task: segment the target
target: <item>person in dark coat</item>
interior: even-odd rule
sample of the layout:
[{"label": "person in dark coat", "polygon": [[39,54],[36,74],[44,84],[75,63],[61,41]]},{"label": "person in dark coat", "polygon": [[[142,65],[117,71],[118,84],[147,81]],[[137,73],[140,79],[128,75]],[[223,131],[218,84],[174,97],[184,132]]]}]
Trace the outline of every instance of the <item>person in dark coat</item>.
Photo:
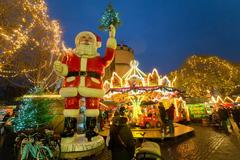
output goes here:
[{"label": "person in dark coat", "polygon": [[[240,124],[240,106],[237,107],[239,117],[238,122],[239,126]],[[240,129],[240,128],[239,127],[239,129]]]},{"label": "person in dark coat", "polygon": [[228,117],[228,113],[227,109],[222,106],[221,105],[218,111],[220,120],[221,126],[224,130],[227,134],[228,132],[227,123]]},{"label": "person in dark coat", "polygon": [[240,118],[240,110],[236,107],[234,107],[232,111],[233,118],[239,129],[240,129],[240,122],[239,124]]},{"label": "person in dark coat", "polygon": [[174,104],[170,104],[172,105],[167,109],[168,120],[169,130],[170,134],[174,134],[174,123],[173,125],[174,115],[175,108]]},{"label": "person in dark coat", "polygon": [[110,139],[108,149],[110,149],[112,152],[112,160],[130,160],[134,157],[135,149],[135,145],[132,133],[130,128],[127,124],[127,119],[128,118],[124,117],[124,112],[121,112],[121,108],[120,111],[120,115],[116,115],[113,119],[114,120],[111,126],[110,127]]},{"label": "person in dark coat", "polygon": [[160,102],[158,107],[161,121],[162,123],[162,129],[161,127],[162,131],[162,132],[166,132],[166,111],[164,106],[162,102]]}]

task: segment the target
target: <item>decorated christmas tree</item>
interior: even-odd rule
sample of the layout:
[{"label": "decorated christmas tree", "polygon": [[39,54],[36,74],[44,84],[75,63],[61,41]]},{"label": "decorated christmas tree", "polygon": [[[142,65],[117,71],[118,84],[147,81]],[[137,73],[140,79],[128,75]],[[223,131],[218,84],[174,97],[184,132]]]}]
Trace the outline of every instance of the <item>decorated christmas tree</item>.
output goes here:
[{"label": "decorated christmas tree", "polygon": [[[50,106],[52,102],[51,100],[43,99],[38,99],[24,98],[21,103],[19,110],[15,119],[14,120],[14,129],[16,132],[21,131],[36,129],[37,129],[46,125],[52,120],[53,116],[51,115],[51,111]],[[43,89],[35,88],[31,90],[30,93],[34,91],[34,94],[40,94],[40,93],[42,90]]]},{"label": "decorated christmas tree", "polygon": [[114,28],[118,28],[121,23],[119,16],[119,13],[115,11],[112,5],[110,4],[109,4],[106,9],[102,16],[102,18],[100,20],[101,25],[99,27],[100,30],[107,31],[109,30],[109,26],[112,24],[116,27]]}]

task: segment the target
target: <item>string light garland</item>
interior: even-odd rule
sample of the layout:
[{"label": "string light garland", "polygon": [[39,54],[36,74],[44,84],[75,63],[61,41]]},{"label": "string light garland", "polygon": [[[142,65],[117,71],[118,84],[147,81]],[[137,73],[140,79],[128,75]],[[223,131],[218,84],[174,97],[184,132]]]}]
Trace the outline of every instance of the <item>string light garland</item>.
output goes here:
[{"label": "string light garland", "polygon": [[210,91],[212,95],[219,95],[224,96],[231,95],[238,87],[240,83],[239,79],[240,75],[240,71],[238,66],[216,56],[198,56],[194,55],[187,59],[182,68],[169,74],[169,76],[172,80],[175,77],[177,77],[175,84],[177,88],[181,88],[186,91],[186,93],[189,97],[193,97],[208,98],[208,91]]},{"label": "string light garland", "polygon": [[[138,83],[134,85],[140,86],[144,86],[142,88],[144,89],[151,88],[151,85],[152,86],[158,89],[164,87],[165,89],[174,87],[173,85],[175,82],[177,77],[173,78],[173,81],[170,81],[168,77],[166,76],[161,77],[158,72],[157,69],[154,68],[152,72],[146,75],[145,73],[138,68],[139,62],[135,60],[134,60],[130,62],[131,69],[130,67],[129,71],[124,74],[122,78],[115,72],[113,72],[110,82],[106,81],[104,83],[104,88],[112,88],[114,91],[114,88],[123,88],[123,89],[131,86],[132,84],[129,83]],[[138,86],[137,89],[139,88]]]},{"label": "string light garland", "polygon": [[[27,97],[27,96],[22,99],[21,104],[16,117],[14,120],[14,131],[16,132],[29,130],[36,129],[40,127],[45,126],[54,118],[53,115],[49,114],[52,112],[49,106],[54,102],[48,99],[38,99],[34,99],[34,97]],[[41,88],[35,87],[31,89],[30,89],[28,93],[29,94],[39,95],[43,94],[43,89]]]},{"label": "string light garland", "polygon": [[179,90],[173,87],[174,82],[175,84],[176,78],[172,81],[169,80],[167,76],[163,76],[159,75],[157,69],[153,69],[152,73],[146,74],[138,68],[139,63],[135,60],[130,62],[131,69],[130,67],[129,71],[122,77],[118,76],[118,74],[114,72],[112,75],[110,82],[105,80],[104,85],[105,92],[104,101],[113,101],[118,103],[122,103],[129,104],[133,107],[133,118],[137,118],[141,113],[141,107],[142,103],[153,102],[157,102],[162,101],[167,109],[172,102],[176,107],[176,117],[179,118],[181,114],[179,112],[183,109],[187,110],[185,101],[181,98],[182,91]]},{"label": "string light garland", "polygon": [[239,95],[236,99],[235,97],[235,100],[231,98],[228,96],[227,96],[223,99],[219,96],[216,97],[216,98],[213,96],[212,95],[210,102],[211,104],[211,102],[214,103],[235,103],[240,102],[240,98]]},{"label": "string light garland", "polygon": [[11,79],[12,78],[20,77],[25,76],[33,86],[34,85],[45,86],[47,89],[49,84],[50,85],[56,81],[56,77],[52,70],[52,62],[58,58],[61,54],[62,50],[62,43],[63,43],[61,38],[62,32],[58,21],[50,19],[47,12],[47,6],[44,0],[9,0],[7,1],[1,1],[0,4],[1,5],[0,12],[1,17],[0,28],[0,77]]}]

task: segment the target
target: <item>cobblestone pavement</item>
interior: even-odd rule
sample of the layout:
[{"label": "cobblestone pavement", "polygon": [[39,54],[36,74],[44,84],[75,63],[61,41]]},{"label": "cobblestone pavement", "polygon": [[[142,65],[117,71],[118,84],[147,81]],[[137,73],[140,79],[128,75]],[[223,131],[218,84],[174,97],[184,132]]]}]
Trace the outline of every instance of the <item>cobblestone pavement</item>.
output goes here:
[{"label": "cobblestone pavement", "polygon": [[[172,140],[166,140],[158,142],[160,146],[162,154],[165,160],[240,160],[240,143],[236,136],[232,134],[228,135],[221,131],[215,130],[211,127],[202,127],[201,125],[193,124],[189,126],[194,127],[195,133],[194,135],[186,135],[182,137]],[[11,143],[14,140],[10,134],[8,136],[5,147],[0,150],[0,159],[5,158],[2,160],[12,160],[14,155],[12,151],[11,152],[12,147]],[[104,148],[103,152],[96,157],[89,158],[85,158],[82,160],[111,160],[111,152]]]},{"label": "cobblestone pavement", "polygon": [[[240,143],[235,135],[228,135],[221,131],[215,129],[211,127],[203,127],[199,125],[195,124],[190,126],[195,129],[195,135],[190,135],[179,138],[180,139],[161,141],[163,142],[158,142],[161,148],[161,152],[165,160],[240,160]],[[96,159],[101,160],[111,160],[111,154],[106,148],[101,154],[96,157]]]}]

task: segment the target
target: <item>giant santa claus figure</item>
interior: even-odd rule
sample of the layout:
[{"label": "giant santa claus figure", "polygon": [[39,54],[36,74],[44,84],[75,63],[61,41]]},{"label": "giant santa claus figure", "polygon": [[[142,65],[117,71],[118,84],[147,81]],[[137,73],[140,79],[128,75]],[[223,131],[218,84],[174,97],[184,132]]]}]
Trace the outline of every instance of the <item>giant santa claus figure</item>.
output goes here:
[{"label": "giant santa claus figure", "polygon": [[63,137],[73,136],[76,126],[76,119],[79,115],[79,103],[80,99],[85,98],[87,123],[87,130],[86,135],[90,140],[92,136],[95,136],[95,132],[93,130],[96,124],[96,118],[99,114],[99,101],[104,95],[103,84],[102,80],[104,73],[104,69],[112,62],[117,44],[115,37],[115,28],[112,24],[109,28],[109,37],[107,41],[105,54],[102,58],[96,50],[101,47],[101,39],[95,34],[91,32],[87,31],[80,32],[75,39],[76,48],[70,53],[66,53],[62,60],[63,61],[55,61],[54,65],[54,69],[59,76],[64,76],[64,79],[62,87],[60,91],[61,96],[65,98],[64,118],[65,117]]}]

